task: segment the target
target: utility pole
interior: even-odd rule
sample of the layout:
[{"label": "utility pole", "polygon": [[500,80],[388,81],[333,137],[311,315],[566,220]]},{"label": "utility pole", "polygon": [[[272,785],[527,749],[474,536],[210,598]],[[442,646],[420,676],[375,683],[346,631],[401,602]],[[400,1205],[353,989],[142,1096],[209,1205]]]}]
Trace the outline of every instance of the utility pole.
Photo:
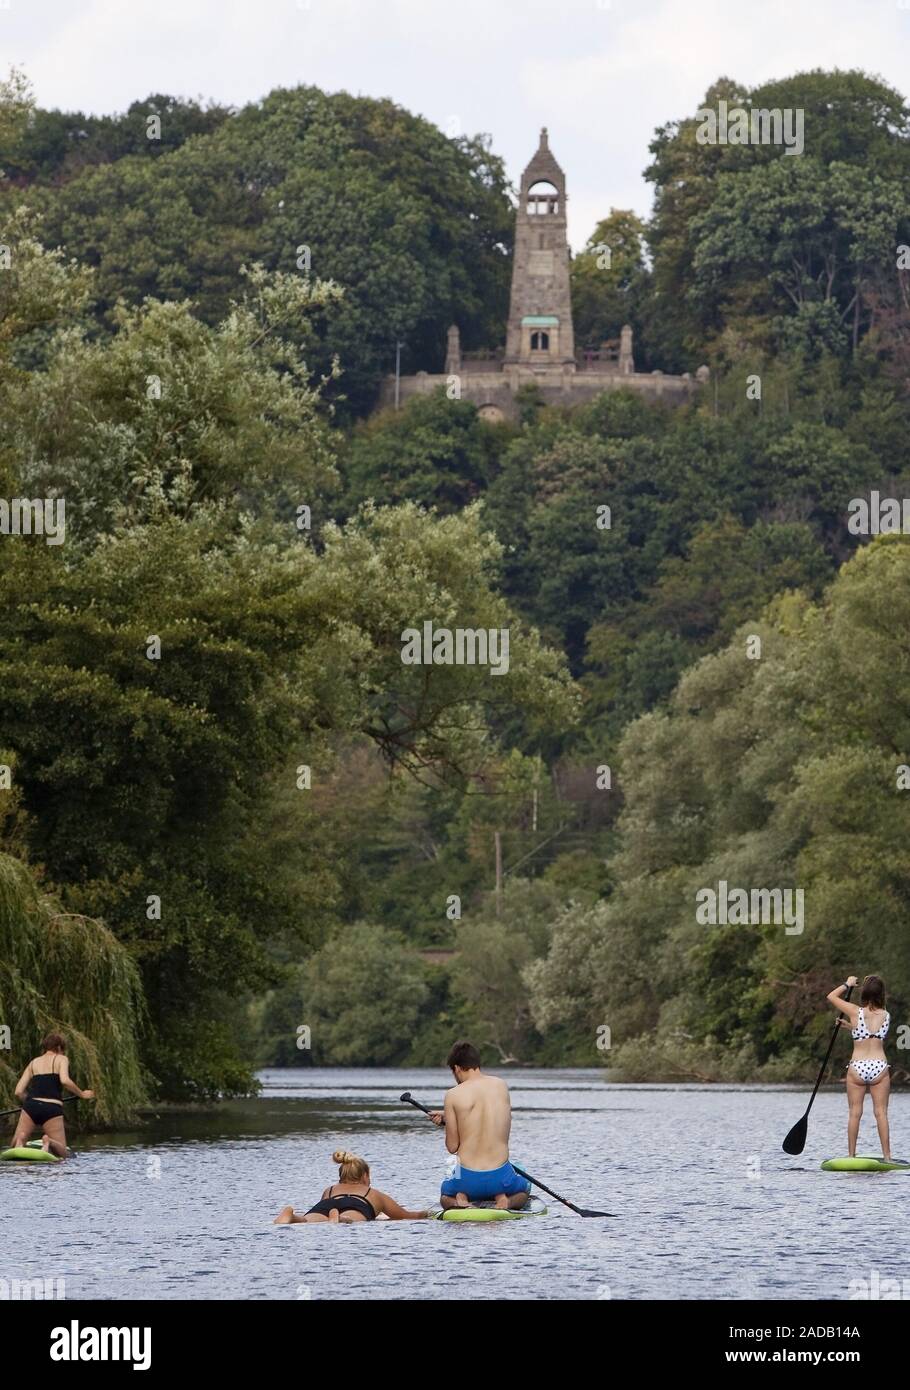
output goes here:
[{"label": "utility pole", "polygon": [[396,340],[396,358],[395,381],[395,409],[398,410],[400,405],[400,368],[401,350],[404,345],[402,341]]},{"label": "utility pole", "polygon": [[498,830],[494,832],[496,873],[495,908],[497,917],[501,917],[502,897],[502,865],[501,834]]}]

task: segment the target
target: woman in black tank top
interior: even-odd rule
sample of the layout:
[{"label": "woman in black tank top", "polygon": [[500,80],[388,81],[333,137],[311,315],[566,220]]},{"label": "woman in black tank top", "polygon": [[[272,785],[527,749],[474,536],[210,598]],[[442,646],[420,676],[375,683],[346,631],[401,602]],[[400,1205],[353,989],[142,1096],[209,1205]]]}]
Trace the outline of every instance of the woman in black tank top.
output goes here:
[{"label": "woman in black tank top", "polygon": [[64,1159],[67,1154],[63,1109],[63,1088],[82,1099],[94,1099],[94,1091],[82,1091],[70,1078],[66,1054],[66,1039],[60,1033],[50,1033],[43,1039],[41,1055],[33,1059],[24,1070],[14,1091],[22,1106],[11,1147],[23,1147],[37,1126],[43,1130],[42,1148]]}]

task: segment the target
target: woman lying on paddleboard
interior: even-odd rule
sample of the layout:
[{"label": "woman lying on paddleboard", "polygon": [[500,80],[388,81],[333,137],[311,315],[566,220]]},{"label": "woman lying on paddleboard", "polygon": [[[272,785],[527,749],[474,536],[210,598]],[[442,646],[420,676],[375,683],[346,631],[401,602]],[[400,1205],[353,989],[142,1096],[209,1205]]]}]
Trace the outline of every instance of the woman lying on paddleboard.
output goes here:
[{"label": "woman lying on paddleboard", "polygon": [[317,1223],[348,1223],[375,1220],[379,1215],[395,1220],[427,1218],[428,1211],[411,1211],[402,1207],[391,1197],[371,1186],[369,1168],[365,1160],[347,1151],[339,1150],[333,1154],[333,1162],[339,1163],[339,1182],[324,1190],[321,1200],[305,1214],[298,1215],[290,1205],[282,1209],[273,1224]]},{"label": "woman lying on paddleboard", "polygon": [[[886,1060],[883,1045],[890,1023],[890,1015],[885,1008],[885,987],[882,978],[869,974],[863,981],[859,1007],[841,997],[845,990],[858,984],[857,978],[853,976],[828,994],[827,999],[847,1016],[854,1041],[853,1055],[847,1069],[846,1082],[849,1108],[848,1123],[849,1157],[855,1157],[859,1130],[867,1091],[872,1095],[875,1118],[885,1161],[891,1160],[888,1109],[890,1090],[890,1067]],[[842,1019],[841,1026],[848,1026]]]},{"label": "woman lying on paddleboard", "polygon": [[94,1099],[94,1091],[82,1091],[70,1078],[66,1054],[66,1038],[58,1033],[49,1033],[41,1043],[41,1055],[33,1059],[24,1070],[15,1089],[15,1096],[23,1103],[12,1144],[13,1148],[23,1147],[36,1127],[43,1129],[42,1148],[61,1158],[66,1158],[67,1152],[63,1110],[62,1087],[81,1099]]}]

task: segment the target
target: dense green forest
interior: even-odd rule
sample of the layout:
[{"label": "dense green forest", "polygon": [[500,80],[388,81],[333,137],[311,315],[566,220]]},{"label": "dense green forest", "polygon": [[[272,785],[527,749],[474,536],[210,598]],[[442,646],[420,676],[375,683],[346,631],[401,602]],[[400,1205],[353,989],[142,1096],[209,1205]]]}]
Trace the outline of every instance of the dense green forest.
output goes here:
[{"label": "dense green forest", "polygon": [[[846,523],[852,498],[902,494],[910,477],[910,125],[903,97],[861,72],[805,73],[747,92],[726,78],[652,141],[653,218],[608,207],[571,269],[578,344],[634,328],[642,366],[712,374],[695,403],[673,412],[618,391],[568,413],[524,398],[520,423],[492,425],[444,393],[376,414],[376,387],[404,340],[404,369],[440,365],[448,322],[458,319],[466,347],[496,348],[504,334],[512,227],[511,188],[487,137],[452,139],[391,103],[297,87],[236,111],[155,94],[116,117],[42,111],[15,71],[0,89],[0,496],[66,498],[66,544],[0,536],[0,1016],[14,1036],[0,1063],[3,1092],[43,1026],[62,1024],[109,1120],[146,1097],[203,1098],[249,1090],[256,1064],[439,1063],[455,1033],[474,1037],[491,1061],[608,1065],[624,1078],[785,1078],[811,1071],[827,990],[849,970],[884,973],[896,1024],[910,1005],[910,867],[902,850],[910,740],[902,677],[910,661],[910,550],[905,536],[855,536]],[[699,146],[693,112],[717,99],[806,110],[806,154],[790,159],[773,146]],[[510,672],[402,664],[401,630],[442,618],[511,632]],[[806,927],[698,924],[694,894],[722,879],[743,888],[803,888]]]}]

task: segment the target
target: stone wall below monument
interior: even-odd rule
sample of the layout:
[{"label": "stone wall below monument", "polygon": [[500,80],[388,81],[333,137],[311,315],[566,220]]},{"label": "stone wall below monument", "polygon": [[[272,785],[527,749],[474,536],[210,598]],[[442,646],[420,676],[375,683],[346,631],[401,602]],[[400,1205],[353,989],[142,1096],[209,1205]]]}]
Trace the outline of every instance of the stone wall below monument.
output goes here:
[{"label": "stone wall below monument", "polygon": [[[536,385],[543,403],[551,406],[570,407],[589,402],[603,392],[613,390],[631,390],[649,399],[679,406],[693,397],[700,383],[693,378],[651,373],[622,374],[616,371],[552,369],[543,373],[510,366],[496,371],[479,371],[463,370],[458,375],[461,399],[472,401],[486,419],[518,419],[516,392],[523,386]],[[421,373],[400,378],[399,393],[402,405],[417,396],[430,394],[441,387],[448,388],[451,380],[446,374]],[[383,378],[377,407],[383,409],[395,405],[395,377]]]}]

